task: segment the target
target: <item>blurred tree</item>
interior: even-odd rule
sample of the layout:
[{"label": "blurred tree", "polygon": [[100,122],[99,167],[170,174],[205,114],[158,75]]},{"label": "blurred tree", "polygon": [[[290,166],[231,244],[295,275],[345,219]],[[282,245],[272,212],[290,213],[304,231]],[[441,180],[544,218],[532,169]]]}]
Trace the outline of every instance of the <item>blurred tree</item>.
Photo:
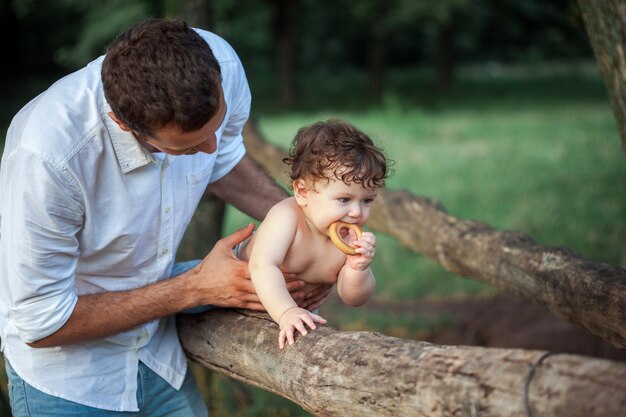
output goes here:
[{"label": "blurred tree", "polygon": [[[0,0],[0,26],[3,30],[3,34],[8,35],[16,32],[18,23],[14,9],[9,4],[9,0]],[[18,42],[11,41],[9,42],[6,41],[6,36],[3,36],[4,42],[3,41],[4,52],[10,63],[10,64],[5,61],[5,65],[2,65],[0,69],[0,76],[4,79],[8,76],[12,69],[16,68],[19,58],[19,46]]]},{"label": "blurred tree", "polygon": [[[242,61],[250,82],[250,86],[253,91],[253,106],[259,90],[266,92],[271,91],[272,96],[276,96],[275,62],[274,55],[273,39],[271,31],[273,12],[270,2],[266,0],[239,0],[235,2],[228,0],[210,0],[213,15],[210,29],[226,39],[234,48]],[[178,5],[179,1],[168,0]]]},{"label": "blurred tree", "polygon": [[180,16],[188,25],[208,30],[212,30],[215,24],[214,2],[207,0],[185,0],[174,3],[179,5],[180,9]]},{"label": "blurred tree", "polygon": [[622,149],[626,154],[626,29],[625,25],[626,19],[626,5],[623,0],[609,0],[601,2],[586,0],[579,0],[580,5],[584,12],[584,18],[587,29],[590,36],[596,58],[599,65],[618,124],[622,142]]},{"label": "blurred tree", "polygon": [[[238,52],[249,74],[253,90],[263,90],[287,104],[299,101],[299,82],[313,80],[311,74],[337,73],[338,69],[349,67],[367,73],[369,90],[374,97],[379,96],[385,87],[385,74],[389,69],[402,65],[428,64],[436,70],[436,84],[444,91],[454,79],[454,68],[460,63],[490,60],[512,61],[591,56],[591,51],[586,40],[578,4],[569,0],[528,0],[521,2],[514,0],[443,0],[434,3],[421,0],[364,0],[357,2],[346,0],[241,0],[234,2],[227,0],[138,0],[134,2],[119,0],[103,0],[96,2],[85,0],[0,0],[0,12],[5,50],[10,58],[10,64],[2,67],[4,77],[76,68],[103,52],[106,44],[122,29],[147,16],[181,16],[193,25],[200,21],[229,41]],[[325,80],[327,90],[340,86],[331,76]]]},{"label": "blurred tree", "polygon": [[[389,66],[388,53],[389,42],[393,34],[404,31],[413,26],[421,26],[426,30],[434,28],[436,35],[434,46],[434,59],[438,86],[441,91],[446,90],[452,81],[454,70],[455,16],[476,4],[466,0],[441,0],[435,3],[422,1],[408,0],[369,0],[351,3],[355,20],[368,29],[367,46],[367,65],[369,77],[369,90],[372,96],[378,97],[382,92],[384,85],[384,76],[385,68]],[[418,43],[410,43],[404,49],[419,48]]]},{"label": "blurred tree", "polygon": [[392,26],[393,20],[390,16],[391,9],[401,4],[402,0],[390,1],[388,2],[377,0],[360,1],[353,4],[354,16],[362,21],[367,29],[367,43],[366,48],[367,52],[368,84],[368,90],[371,96],[378,99],[382,94],[385,65],[387,56],[388,38],[390,33],[393,29]]},{"label": "blurred tree", "polygon": [[9,2],[5,0],[2,9],[2,22],[8,25],[13,34],[9,37],[5,36],[5,44],[11,45],[10,50],[17,54],[12,64],[17,74],[25,70],[29,72],[50,71],[51,61],[60,68],[73,69],[80,67],[104,52],[105,46],[123,29],[143,18],[160,14],[162,0],[141,0],[130,3],[123,0],[107,0],[96,2],[85,0],[69,0],[47,1],[23,0]]},{"label": "blurred tree", "polygon": [[539,0],[527,0],[522,2],[515,0],[482,0],[480,7],[472,8],[472,14],[477,14],[476,23],[470,32],[475,41],[466,51],[465,59],[472,57],[476,60],[491,59],[515,62],[590,56],[591,52],[585,35],[581,12],[576,2],[568,0],[552,0],[548,2]]},{"label": "blurred tree", "polygon": [[453,80],[455,63],[459,62],[455,55],[456,47],[456,39],[462,19],[467,20],[470,10],[481,7],[480,2],[471,2],[467,0],[445,0],[433,3],[402,0],[399,7],[394,14],[393,21],[400,23],[401,28],[409,24],[412,19],[430,26],[435,34],[433,45],[433,59],[436,73],[436,83],[438,91],[443,92],[449,88]]},{"label": "blurred tree", "polygon": [[74,11],[65,9],[62,5],[52,2],[44,2],[35,7],[33,1],[17,1],[3,0],[0,9],[0,18],[3,48],[9,59],[2,66],[2,80],[25,74],[38,74],[54,72],[57,68],[54,59],[54,52],[64,45],[70,44],[76,40],[76,36],[71,25],[65,24],[79,17]]},{"label": "blurred tree", "polygon": [[276,70],[279,81],[279,96],[283,105],[292,105],[297,99],[297,93],[295,80],[295,76],[297,65],[297,52],[300,4],[299,0],[268,0],[273,7],[273,14],[272,29],[275,52],[275,62]]},{"label": "blurred tree", "polygon": [[130,3],[124,0],[109,0],[97,2],[86,0],[61,0],[66,7],[76,10],[82,17],[81,22],[78,26],[78,38],[75,44],[60,48],[55,55],[56,61],[69,67],[78,67],[104,52],[104,47],[121,31],[136,22],[147,17],[159,15],[161,2],[156,0],[142,0]]}]

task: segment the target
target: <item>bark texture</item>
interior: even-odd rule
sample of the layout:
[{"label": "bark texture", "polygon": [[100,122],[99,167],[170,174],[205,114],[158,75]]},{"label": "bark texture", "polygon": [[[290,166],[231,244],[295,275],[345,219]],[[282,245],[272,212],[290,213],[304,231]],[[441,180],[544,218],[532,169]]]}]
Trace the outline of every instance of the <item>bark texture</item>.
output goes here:
[{"label": "bark texture", "polygon": [[[368,225],[374,230],[388,234],[406,246],[435,260],[451,272],[485,282],[508,292],[547,306],[555,315],[585,328],[620,348],[626,348],[626,270],[612,265],[585,260],[566,249],[548,247],[537,244],[529,236],[514,232],[498,231],[485,224],[458,219],[448,214],[437,201],[413,195],[403,191],[383,190],[375,202]],[[285,183],[285,167],[282,162],[283,152],[264,141],[254,124],[249,122],[244,131],[244,138],[250,155],[276,179]]]},{"label": "bark texture", "polygon": [[320,327],[305,337],[298,337],[295,344],[280,351],[278,347],[278,326],[265,314],[242,310],[215,310],[201,315],[179,315],[178,326],[181,340],[189,358],[209,368],[290,399],[317,416],[365,417],[404,416],[468,416],[499,417],[554,416],[583,417],[623,415],[626,408],[626,363],[589,358],[584,356],[515,349],[501,349],[459,346],[441,346],[365,332],[339,332],[327,326]]},{"label": "bark texture", "polygon": [[622,142],[622,149],[626,153],[626,23],[626,3],[622,0],[577,0],[582,10],[586,29],[597,61],[605,83],[615,116],[617,120]]},{"label": "bark texture", "polygon": [[277,76],[279,84],[279,91],[282,105],[292,105],[297,101],[296,72],[298,53],[297,42],[298,44],[299,8],[299,0],[271,0],[274,9],[273,30]]}]

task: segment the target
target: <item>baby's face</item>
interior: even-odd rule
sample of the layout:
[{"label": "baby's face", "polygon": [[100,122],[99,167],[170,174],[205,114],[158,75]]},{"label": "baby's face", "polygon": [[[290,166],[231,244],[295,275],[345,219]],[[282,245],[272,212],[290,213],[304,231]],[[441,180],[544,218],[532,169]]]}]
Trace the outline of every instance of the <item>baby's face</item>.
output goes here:
[{"label": "baby's face", "polygon": [[373,202],[377,195],[377,189],[368,189],[359,184],[352,183],[348,184],[336,179],[316,181],[314,184],[308,183],[307,204],[304,208],[305,214],[310,221],[321,231],[327,232],[331,224],[337,221],[363,226],[369,217]]}]

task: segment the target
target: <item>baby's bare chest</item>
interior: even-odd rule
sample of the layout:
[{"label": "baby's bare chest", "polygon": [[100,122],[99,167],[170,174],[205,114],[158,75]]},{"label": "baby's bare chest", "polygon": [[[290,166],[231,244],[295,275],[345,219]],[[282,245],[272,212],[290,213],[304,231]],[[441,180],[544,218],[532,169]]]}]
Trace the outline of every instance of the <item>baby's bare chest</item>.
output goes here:
[{"label": "baby's bare chest", "polygon": [[301,240],[294,243],[288,252],[283,262],[282,269],[289,272],[297,273],[300,279],[307,283],[316,284],[332,284],[336,283],[338,274],[345,262],[346,257],[329,242],[313,242]]}]

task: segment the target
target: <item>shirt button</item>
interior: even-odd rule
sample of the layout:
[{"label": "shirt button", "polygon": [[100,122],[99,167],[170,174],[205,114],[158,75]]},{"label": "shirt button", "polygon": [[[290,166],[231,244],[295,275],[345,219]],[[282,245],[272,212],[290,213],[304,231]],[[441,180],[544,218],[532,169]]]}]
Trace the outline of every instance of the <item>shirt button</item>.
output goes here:
[{"label": "shirt button", "polygon": [[169,250],[170,249],[166,248],[162,250],[162,255],[164,255],[168,254]]},{"label": "shirt button", "polygon": [[166,215],[167,214],[170,212],[170,207],[167,207],[167,209],[166,207],[164,211]]}]

